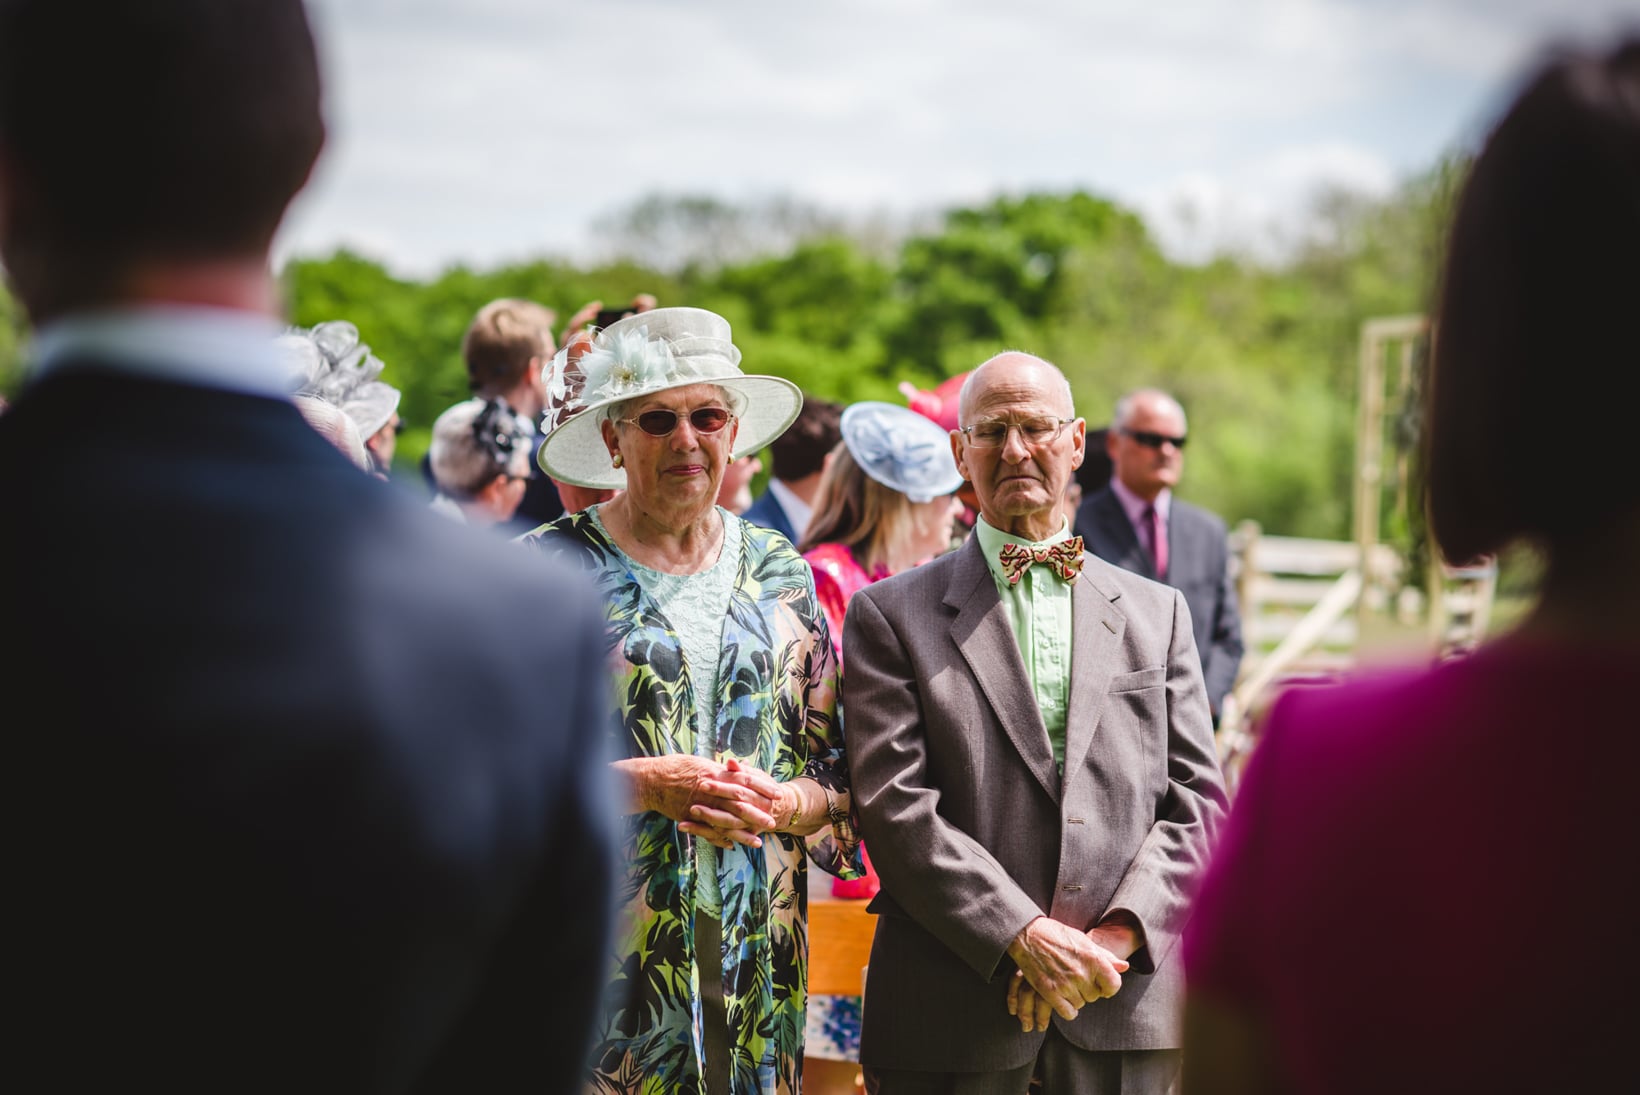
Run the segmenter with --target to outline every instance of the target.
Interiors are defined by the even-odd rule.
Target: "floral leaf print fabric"
[[[782,537],[748,525],[744,549],[723,627],[715,718],[716,750],[789,781],[803,774],[815,779],[836,798],[831,826],[807,838],[767,833],[762,848],[719,853],[718,881],[722,899],[724,996],[734,1050],[731,1095],[778,1095],[797,1091],[802,1059],[807,969],[807,871],[809,861],[840,877],[857,877],[862,870],[837,710],[837,665],[829,629],[816,600],[810,568]],[[588,1090],[626,1095],[699,1092],[701,1046],[695,1018],[701,1007],[694,918],[695,858],[692,840],[661,814],[646,812],[626,817],[626,874],[623,880],[621,920],[610,961],[611,980],[590,1061]],[[591,571],[606,598],[610,664],[617,707],[611,730],[616,757],[695,753],[694,699],[677,634],[588,513],[568,515],[525,538],[524,544],[577,561]]]

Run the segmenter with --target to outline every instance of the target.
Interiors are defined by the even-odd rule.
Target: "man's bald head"
[[[1060,508],[1068,484],[1085,451],[1085,423],[1075,416],[1070,388],[1062,372],[1049,362],[1024,352],[1008,351],[992,357],[975,369],[963,386],[959,400],[959,418],[964,428],[951,433],[954,456],[960,472],[972,484],[982,516],[992,527],[1030,541],[1041,541],[1061,530],[1065,520]]]
[[[970,374],[959,395],[959,420],[963,425],[971,424],[973,409],[981,400],[986,392],[997,386],[1031,385],[1048,393],[1057,414],[1067,419],[1076,418],[1070,384],[1058,367],[1040,357],[1019,351],[1004,351],[985,361]]]

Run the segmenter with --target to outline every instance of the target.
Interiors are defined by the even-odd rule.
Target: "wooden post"
[[[1380,336],[1381,321],[1368,321],[1362,329],[1359,357],[1355,484],[1353,507],[1354,540],[1357,546],[1357,564],[1365,580],[1367,561],[1372,548],[1378,541],[1380,526],[1379,514],[1382,484],[1384,383],[1383,378],[1383,346]],[[1358,627],[1364,626],[1367,613],[1367,598],[1359,597],[1356,603]]]

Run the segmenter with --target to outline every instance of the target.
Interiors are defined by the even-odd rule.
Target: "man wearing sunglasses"
[[[1141,388],[1118,399],[1105,445],[1114,470],[1109,485],[1085,499],[1077,512],[1076,529],[1089,551],[1114,564],[1180,589],[1187,601],[1215,726],[1219,718],[1222,701],[1234,682],[1243,653],[1239,608],[1228,565],[1229,555],[1225,523],[1217,515],[1172,497],[1182,471],[1187,434],[1186,414],[1176,399],[1159,390]]]

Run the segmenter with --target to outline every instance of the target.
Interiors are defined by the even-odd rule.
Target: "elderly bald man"
[[[871,1090],[884,1093],[1023,1093],[1037,1076],[1049,1092],[1164,1092],[1178,1081],[1181,975],[1173,950],[1194,884],[1226,804],[1203,682],[1182,594],[1085,554],[1059,503],[1084,453],[1085,431],[1062,373],[1043,359],[1010,351],[980,364],[962,390],[952,452],[981,504],[975,532],[960,550],[856,593],[845,626],[845,662],[849,667],[846,733],[860,822],[882,880],[864,1009],[862,1060]]]

